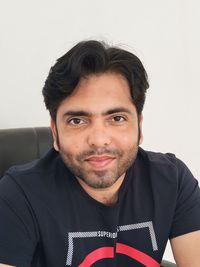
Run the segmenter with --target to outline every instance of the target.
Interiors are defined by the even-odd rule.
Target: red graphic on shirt
[[[153,259],[153,258],[146,254],[134,248],[127,245],[121,243],[117,243],[116,246],[116,253],[119,254],[123,254],[141,263],[142,264],[147,267],[158,267],[161,265]],[[112,247],[101,247],[103,248],[99,248],[88,254],[83,261],[78,267],[90,267],[96,262],[102,259],[110,258],[114,258],[114,248]]]

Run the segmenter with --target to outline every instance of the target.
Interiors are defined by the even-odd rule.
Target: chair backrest
[[[28,128],[6,129],[1,129],[0,132],[0,177],[2,177],[5,171],[10,167],[14,165],[22,164],[26,163],[35,159],[41,158],[52,146],[53,141],[51,131],[49,127],[37,127],[33,128]]]

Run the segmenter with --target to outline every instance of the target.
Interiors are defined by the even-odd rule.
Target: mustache
[[[83,161],[87,158],[91,156],[101,155],[105,154],[113,157],[121,156],[122,154],[119,150],[115,149],[101,148],[94,148],[96,149],[92,149],[85,151],[84,151],[77,156],[77,160],[82,161]]]

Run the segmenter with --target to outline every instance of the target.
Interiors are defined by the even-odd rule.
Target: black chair
[[[51,131],[49,127],[37,127],[33,128],[29,128],[7,129],[1,129],[0,132],[0,177],[2,177],[5,171],[10,167],[14,165],[27,163],[35,159],[41,158],[45,153],[46,151],[52,147],[52,143],[53,141]],[[175,267],[175,264],[168,261],[163,260],[161,266],[162,267]]]
[[[34,128],[29,128],[7,129],[1,129],[0,132],[0,177],[2,177],[4,173],[10,166],[27,163],[35,159],[41,158],[46,151],[52,146],[52,136],[51,131],[49,127],[36,127]]]

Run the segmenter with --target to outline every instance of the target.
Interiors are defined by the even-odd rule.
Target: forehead
[[[64,109],[69,109],[76,108],[99,110],[111,108],[115,108],[120,105],[125,107],[130,106],[134,107],[131,96],[129,85],[126,79],[122,75],[114,73],[104,73],[97,75],[90,75],[87,77],[82,79],[77,86],[72,94],[65,99],[64,99],[59,108],[58,111]]]

